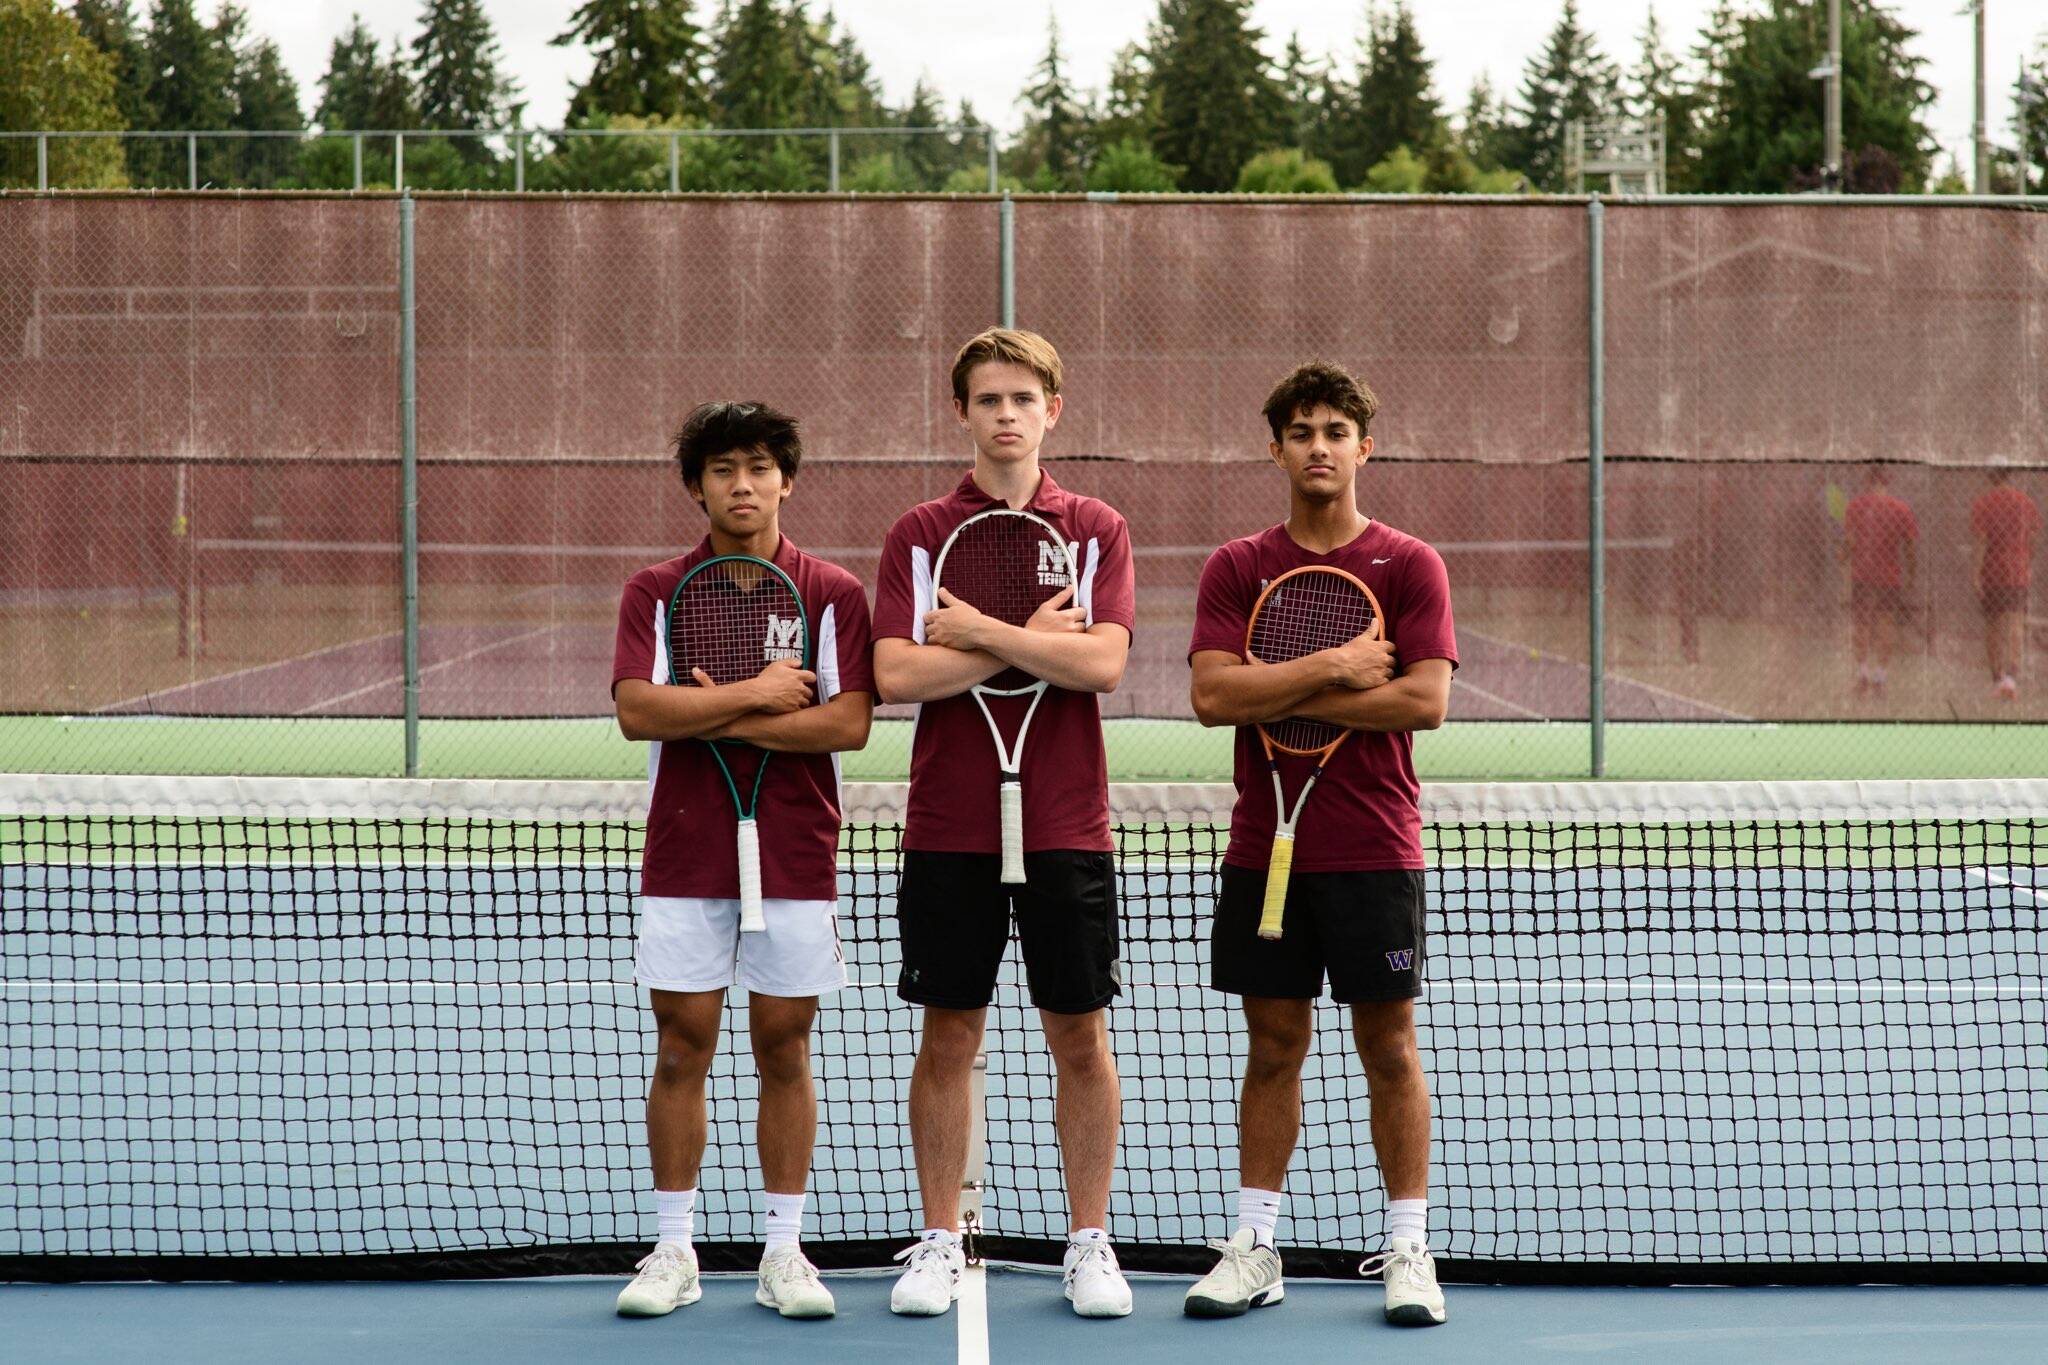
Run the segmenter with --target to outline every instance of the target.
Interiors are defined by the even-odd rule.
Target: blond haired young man
[[[895,1313],[944,1314],[956,1297],[963,1256],[956,1237],[969,1127],[970,1078],[1014,914],[1028,981],[1058,1076],[1058,1126],[1071,1209],[1064,1292],[1083,1317],[1128,1315],[1132,1301],[1106,1234],[1107,1208],[1119,1124],[1120,1088],[1108,1040],[1106,1006],[1120,992],[1115,883],[1098,694],[1114,690],[1123,675],[1134,617],[1132,554],[1123,518],[1103,502],[1064,490],[1040,466],[1040,447],[1062,412],[1060,360],[1050,342],[1030,332],[996,328],[972,339],[957,354],[951,374],[956,417],[974,445],[974,463],[951,493],[911,509],[891,529],[883,550],[876,593],[874,674],[884,701],[918,703],[898,908],[903,957],[899,995],[924,1008],[924,1026],[910,1091],[911,1127],[923,1201],[923,1235],[902,1257],[909,1263],[891,1296]],[[1075,548],[1079,585],[1048,600],[1023,628],[996,621],[933,585],[935,563],[953,530],[978,513],[1004,505],[1039,515]],[[1031,723],[1023,758],[1025,885],[1011,888],[1000,881],[997,754],[969,688],[1012,666],[1050,684]]]

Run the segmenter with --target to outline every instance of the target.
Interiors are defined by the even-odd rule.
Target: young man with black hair
[[[683,482],[710,519],[708,535],[691,552],[635,573],[625,586],[618,623],[613,689],[619,725],[628,739],[650,740],[651,795],[643,859],[635,978],[648,992],[659,1044],[646,1110],[659,1240],[616,1302],[622,1316],[659,1316],[702,1296],[691,1242],[698,1173],[706,1141],[705,1087],[729,987],[747,988],[753,1052],[761,1081],[757,1125],[766,1238],[755,1298],[787,1317],[831,1317],[834,1301],[798,1244],[817,1121],[808,1047],[819,996],[846,983],[836,924],[836,855],[840,818],[837,754],[865,744],[872,711],[869,617],[862,586],[848,571],[800,551],[778,528],[802,455],[796,420],[758,403],[706,403],[692,411],[673,442]],[[812,627],[813,661],[774,657],[750,680],[716,686],[699,670],[693,684],[669,685],[665,613],[685,573],[718,555],[748,555],[773,563],[792,579]],[[735,808],[707,742],[735,739],[775,754],[763,778],[758,804],[765,931],[741,934]]]
[[[1447,575],[1431,546],[1364,515],[1357,506],[1355,477],[1372,452],[1373,393],[1339,367],[1318,362],[1302,365],[1274,389],[1265,404],[1270,456],[1289,483],[1287,520],[1217,549],[1201,573],[1190,653],[1193,710],[1205,726],[1237,726],[1234,771],[1237,794],[1212,931],[1212,986],[1240,998],[1250,1042],[1240,1106],[1241,1181],[1235,1234],[1221,1245],[1220,1263],[1185,1298],[1192,1316],[1230,1316],[1282,1300],[1281,1264],[1274,1245],[1285,1175],[1301,1124],[1300,1079],[1326,974],[1335,1000],[1351,1006],[1354,1040],[1369,1081],[1372,1137],[1389,1200],[1389,1245],[1363,1268],[1384,1271],[1386,1319],[1411,1326],[1441,1323],[1446,1313],[1426,1241],[1430,1101],[1412,1013],[1423,980],[1425,903],[1418,784],[1412,760],[1412,732],[1442,724],[1457,659]],[[1335,567],[1363,581],[1382,607],[1385,633],[1280,664],[1253,663],[1244,656],[1248,622],[1265,583],[1306,565]],[[1278,812],[1255,726],[1294,715],[1358,731],[1329,761],[1300,817],[1281,939],[1263,940],[1257,933]],[[1309,760],[1288,760],[1297,792]]]

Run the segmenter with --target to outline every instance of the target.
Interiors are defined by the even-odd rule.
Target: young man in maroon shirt
[[[659,1232],[657,1245],[617,1301],[622,1316],[658,1316],[701,1297],[691,1236],[698,1173],[706,1140],[705,1086],[728,988],[746,987],[760,1092],[757,1127],[767,1237],[756,1300],[790,1317],[830,1317],[834,1302],[799,1247],[799,1234],[817,1121],[808,1042],[819,996],[846,983],[836,924],[836,855],[840,821],[837,752],[863,747],[872,711],[869,620],[863,589],[850,572],[802,552],[779,531],[779,511],[791,493],[802,450],[795,420],[759,403],[707,403],[692,411],[673,443],[684,482],[711,521],[707,537],[685,555],[639,571],[625,585],[618,624],[613,690],[619,723],[627,738],[650,740],[651,794],[643,861],[635,979],[648,990],[659,1042],[646,1116]],[[670,685],[665,614],[685,572],[716,555],[750,555],[774,563],[791,577],[810,623],[813,663],[775,657],[753,679],[715,687],[699,672],[695,684]],[[766,930],[740,933],[735,807],[707,742],[735,739],[772,752],[757,805]],[[754,772],[744,756],[735,776]]]
[[[974,465],[950,494],[911,509],[891,528],[882,555],[875,598],[875,674],[884,701],[920,703],[914,738],[898,910],[903,958],[899,995],[924,1007],[924,1029],[910,1090],[910,1117],[923,1201],[924,1230],[891,1297],[898,1314],[941,1315],[954,1300],[963,1257],[956,1238],[969,1120],[970,1076],[1014,913],[1029,985],[1057,1069],[1060,1136],[1071,1215],[1064,1291],[1082,1316],[1125,1316],[1132,1301],[1107,1240],[1106,1217],[1119,1123],[1120,1090],[1107,1036],[1106,1006],[1120,991],[1114,872],[1098,694],[1113,690],[1123,675],[1133,621],[1133,568],[1125,521],[1103,502],[1063,490],[1039,465],[1039,446],[1062,412],[1060,358],[1044,337],[999,328],[973,338],[957,355],[951,375],[957,416],[976,446]],[[1005,506],[1038,514],[1075,547],[1079,587],[1051,598],[1022,629],[996,621],[932,586],[935,564],[952,530],[980,511]],[[998,754],[969,688],[1012,666],[1049,683],[1021,755],[1026,885],[1012,888],[999,881]]]
[[[2043,521],[2033,499],[2010,482],[2010,468],[1994,465],[1988,473],[1988,488],[1973,502],[1970,518],[1974,542],[1973,579],[1985,619],[1985,644],[1994,697],[2007,701],[2016,700],[2026,639],[2026,619],[2034,541]]]
[[[1191,646],[1193,711],[1206,726],[1235,725],[1235,804],[1212,933],[1212,985],[1241,999],[1250,1046],[1240,1105],[1241,1179],[1237,1228],[1214,1271],[1190,1290],[1184,1307],[1191,1316],[1231,1316],[1282,1298],[1281,1266],[1273,1246],[1284,1178],[1301,1122],[1300,1078],[1326,973],[1336,1001],[1351,1005],[1354,1038],[1369,1081],[1372,1135],[1389,1201],[1389,1249],[1367,1264],[1385,1269],[1386,1317],[1403,1324],[1440,1324],[1446,1314],[1425,1239],[1430,1108],[1412,1012],[1423,978],[1425,905],[1420,817],[1411,733],[1442,724],[1457,658],[1446,571],[1432,547],[1359,512],[1354,478],[1374,447],[1366,428],[1378,405],[1370,391],[1337,366],[1311,362],[1284,379],[1265,402],[1272,458],[1290,483],[1289,518],[1264,532],[1225,544],[1210,557],[1201,576]],[[1312,564],[1344,569],[1370,587],[1385,614],[1385,641],[1364,639],[1281,665],[1250,664],[1244,654],[1249,617],[1264,585],[1285,572]],[[1268,942],[1256,934],[1277,813],[1255,725],[1290,716],[1314,718],[1358,731],[1330,761],[1300,816],[1282,939]],[[1282,760],[1289,798],[1299,791],[1311,760]]]
[[[1914,576],[1918,525],[1910,505],[1890,492],[1885,466],[1872,464],[1867,471],[1867,490],[1848,502],[1844,512],[1844,534],[1839,553],[1849,576],[1853,654],[1857,668],[1856,693],[1884,695],[1900,621],[1909,617],[1908,595]]]

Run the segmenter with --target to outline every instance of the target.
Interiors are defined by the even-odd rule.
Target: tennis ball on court
[[[1531,659],[1539,659],[1541,655],[1540,649],[1533,647],[1529,647],[1528,654]]]

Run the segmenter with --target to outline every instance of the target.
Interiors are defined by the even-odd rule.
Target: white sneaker
[[[1080,1243],[1069,1242],[1063,1261],[1065,1294],[1078,1316],[1093,1318],[1127,1317],[1132,1311],[1132,1295],[1108,1241],[1104,1239]]]
[[[756,1298],[758,1304],[776,1309],[784,1318],[825,1318],[835,1315],[834,1298],[822,1283],[815,1267],[803,1256],[800,1247],[790,1246],[765,1253],[759,1269]]]
[[[1384,1316],[1389,1323],[1406,1326],[1425,1326],[1442,1324],[1447,1318],[1444,1297],[1436,1279],[1433,1258],[1420,1242],[1405,1238],[1393,1238],[1388,1249],[1362,1262],[1358,1271],[1367,1277],[1384,1272],[1385,1292]]]
[[[957,1241],[920,1240],[891,1258],[907,1262],[907,1267],[892,1289],[890,1306],[894,1314],[915,1316],[936,1316],[945,1314],[959,1295],[959,1281],[965,1266],[964,1252]]]
[[[649,1317],[666,1315],[676,1308],[695,1303],[703,1296],[696,1258],[692,1247],[664,1241],[636,1265],[637,1275],[619,1294],[615,1310],[620,1316]]]
[[[1216,1318],[1242,1315],[1252,1308],[1278,1304],[1284,1299],[1280,1259],[1275,1248],[1258,1246],[1253,1231],[1246,1226],[1226,1241],[1211,1241],[1208,1245],[1222,1255],[1217,1265],[1188,1291],[1184,1301],[1184,1311],[1187,1316]]]

